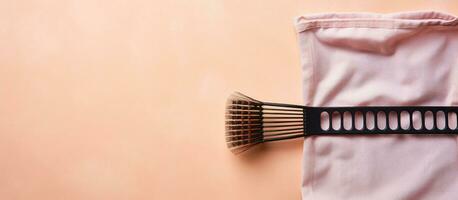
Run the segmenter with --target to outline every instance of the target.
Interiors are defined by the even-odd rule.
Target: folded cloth
[[[458,105],[458,19],[454,16],[440,12],[426,11],[386,14],[364,13],[335,13],[301,16],[296,19],[296,27],[300,49],[303,73],[303,89],[305,104],[312,106],[439,105]],[[307,200],[328,200],[343,199],[360,200],[430,199],[437,200],[458,198],[458,143],[457,136],[378,135],[380,136],[319,136],[306,138],[304,144],[302,190],[302,199]]]

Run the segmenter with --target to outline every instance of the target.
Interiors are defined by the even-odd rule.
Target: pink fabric
[[[358,13],[319,14],[299,17],[296,22],[302,62],[305,104],[313,106],[397,105],[458,105],[458,19],[452,15],[436,12],[406,12],[390,14]],[[303,200],[323,200],[348,199],[355,200],[432,199],[437,200],[458,198],[458,148],[456,136],[428,136],[392,135],[390,136],[323,136],[306,138],[304,145],[302,193]]]

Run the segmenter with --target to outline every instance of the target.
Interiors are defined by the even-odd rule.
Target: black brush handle
[[[458,107],[452,106],[368,106],[362,106],[360,107],[306,107],[304,110],[304,121],[305,135],[328,135],[351,134],[435,134],[458,134],[457,119]],[[413,117],[414,113],[421,113],[421,127],[414,127]],[[325,130],[321,127],[322,114],[326,115],[327,112],[329,123],[329,128]],[[344,127],[344,113],[351,113],[351,127]],[[408,127],[401,126],[401,113],[408,113]],[[358,129],[355,123],[356,117],[356,113],[361,113],[363,125]],[[394,129],[390,127],[390,114],[395,114],[397,119],[397,125]],[[443,111],[445,127],[438,127],[438,113],[440,113]],[[366,117],[367,117],[368,113],[372,113],[373,119],[373,125],[372,129],[368,129]],[[426,120],[426,113],[430,113],[432,113],[432,127],[427,127]],[[338,129],[334,129],[332,124],[333,118],[338,116],[340,118],[339,122],[340,124]],[[384,115],[385,125],[384,129],[380,129],[378,122],[381,120],[378,115]],[[455,127],[450,129],[450,123],[454,123]],[[455,115],[454,119],[450,116],[454,114]]]

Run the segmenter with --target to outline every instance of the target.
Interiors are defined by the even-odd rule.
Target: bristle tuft
[[[304,135],[303,120],[303,107],[295,105],[281,104],[265,103],[252,98],[237,92],[230,96],[227,101],[226,110],[226,140],[228,148],[236,154],[241,153],[260,143],[287,139],[301,137]]]
[[[236,154],[241,153],[247,150],[253,146],[263,142],[262,134],[262,112],[261,114],[262,109],[261,102],[258,101],[247,96],[237,92],[230,96],[228,99],[226,107],[226,142],[229,149]]]

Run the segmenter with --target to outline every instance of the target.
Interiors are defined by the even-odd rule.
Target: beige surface
[[[298,52],[292,19],[299,14],[328,11],[370,11],[387,12],[422,9],[435,9],[458,14],[458,2],[442,0],[428,1],[401,1],[389,4],[385,0],[373,1],[222,1],[218,0],[170,1],[123,0],[109,1],[92,0],[66,1],[1,1],[0,6],[0,146],[0,199],[262,199],[300,199],[301,140],[265,145],[240,157],[233,156],[224,145],[224,99],[235,89],[265,100],[295,103],[301,103],[301,78]]]

